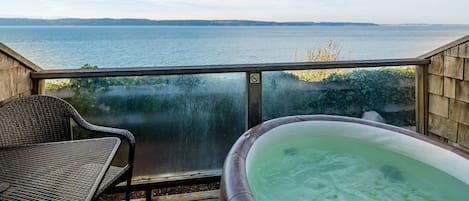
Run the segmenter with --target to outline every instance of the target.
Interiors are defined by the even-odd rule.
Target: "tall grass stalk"
[[[296,61],[313,62],[338,61],[341,50],[340,46],[334,40],[329,40],[324,47],[319,48],[315,48],[309,49],[304,57],[299,59],[295,58]],[[301,80],[305,81],[314,82],[320,81],[326,78],[333,73],[338,74],[343,74],[349,71],[345,69],[329,69],[325,70],[304,70],[292,71],[290,72]]]

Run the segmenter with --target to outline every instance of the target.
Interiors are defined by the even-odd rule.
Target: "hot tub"
[[[434,141],[414,132],[397,127],[355,118],[323,115],[313,115],[311,116],[296,116],[280,118],[268,121],[249,130],[241,136],[233,146],[225,161],[221,185],[221,200],[227,201],[276,200],[344,200],[351,201],[382,200],[399,201],[403,200],[416,201],[445,200],[452,201],[469,199],[469,154],[455,147]]]

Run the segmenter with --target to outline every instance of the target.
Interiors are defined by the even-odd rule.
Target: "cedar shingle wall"
[[[428,69],[428,82],[429,104],[428,133],[433,137],[437,136],[443,141],[459,145],[469,151],[469,42],[467,42],[448,49],[431,57],[431,63]]]
[[[19,61],[13,56],[3,51],[0,51],[0,105],[5,102],[12,99],[23,96],[30,95],[32,88],[32,82],[29,76],[30,72],[35,71],[32,69],[37,69],[37,67],[32,68],[25,65]],[[4,50],[8,47],[2,46],[0,50]],[[13,52],[10,48],[7,52]],[[16,53],[12,53],[17,56]],[[25,60],[22,57],[21,60]]]

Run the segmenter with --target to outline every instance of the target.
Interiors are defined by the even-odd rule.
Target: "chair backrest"
[[[63,100],[55,97],[39,95],[34,95],[16,99],[9,102],[0,107],[0,146],[10,146],[24,144],[31,144],[49,142],[72,140],[71,122],[71,118],[74,114],[78,114],[72,106]]]

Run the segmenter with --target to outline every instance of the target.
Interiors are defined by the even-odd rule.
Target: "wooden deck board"
[[[182,194],[178,194],[163,196],[156,196],[152,197],[151,201],[218,201],[219,199],[220,190],[213,190],[209,191],[204,191],[189,193]],[[145,201],[145,197],[140,199],[134,199],[131,201]]]

